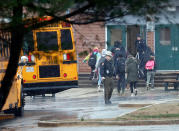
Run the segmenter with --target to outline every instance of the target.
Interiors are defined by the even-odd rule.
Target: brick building
[[[165,9],[165,14],[158,14],[154,15],[159,19],[154,21],[151,17],[152,21],[148,21],[143,17],[131,16],[131,15],[123,17],[122,19],[117,19],[110,21],[106,23],[98,23],[87,25],[74,26],[74,31],[77,49],[78,53],[82,51],[86,50],[91,46],[97,45],[102,48],[106,47],[107,49],[111,48],[116,40],[121,41],[121,42],[128,52],[134,55],[136,54],[135,43],[136,39],[136,35],[140,33],[145,41],[146,39],[146,44],[152,49],[155,54],[155,56],[157,63],[157,71],[174,71],[179,70],[179,32],[179,2],[177,1],[171,0],[171,6]],[[89,67],[85,64],[81,64],[83,57],[79,57],[79,73],[84,73],[89,72]]]
[[[157,14],[154,16],[151,16],[151,21],[146,21],[144,18],[135,16],[126,16],[121,19],[117,19],[113,21],[106,23],[105,27],[106,33],[106,43],[109,49],[116,39],[117,40],[121,40],[123,45],[124,46],[125,46],[127,51],[128,51],[134,55],[136,54],[135,45],[136,36],[139,32],[141,34],[144,40],[146,40],[146,44],[152,49],[155,54],[155,56],[157,63],[157,71],[178,71],[179,69],[179,36],[179,2],[177,1],[171,1],[171,6],[165,9],[164,10],[165,13],[161,14]],[[159,18],[157,19],[159,20],[153,19],[155,17]]]
[[[148,44],[154,51],[154,32],[146,32],[145,28],[147,27],[142,24],[141,26],[134,24],[136,25],[129,25],[117,24],[114,22],[104,23],[100,22],[102,23],[95,23],[87,25],[73,25],[74,35],[76,46],[78,57],[78,65],[79,73],[88,73],[90,72],[90,68],[89,68],[87,63],[84,63],[82,62],[86,55],[79,55],[82,53],[89,50],[89,48],[93,48],[94,46],[98,46],[100,50],[104,48],[106,48],[110,49],[113,45],[114,41],[118,40],[122,42],[122,43],[126,48],[126,50],[129,50],[133,52],[133,54],[135,54],[135,50],[134,43],[136,39],[136,34],[141,33],[144,39],[146,39]]]
[[[78,57],[78,65],[79,73],[88,73],[90,72],[90,68],[89,68],[87,63],[84,63],[82,62],[85,57],[88,54],[86,54],[89,50],[89,48],[93,49],[94,45],[95,46],[99,47],[100,50],[104,48],[105,48],[105,32],[104,23],[92,23],[94,24],[82,25],[73,25],[74,35],[76,46]],[[86,53],[83,53],[84,52]]]

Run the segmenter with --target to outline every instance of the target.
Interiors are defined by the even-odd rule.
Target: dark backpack
[[[95,53],[93,52],[90,57],[88,61],[88,65],[91,67],[95,67],[96,63],[96,58],[97,60],[96,56],[97,58],[97,54],[93,54]]]
[[[121,55],[124,57],[126,57],[126,52],[124,47],[121,47],[120,50],[117,48],[115,49],[114,54],[118,56]]]
[[[117,60],[119,61],[117,63],[119,64],[117,66],[119,67],[117,67],[120,73],[126,72],[125,71],[125,58],[121,58]]]

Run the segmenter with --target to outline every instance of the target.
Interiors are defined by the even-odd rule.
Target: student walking
[[[113,77],[112,79],[114,72],[114,67],[112,57],[112,53],[109,51],[107,51],[106,54],[105,59],[103,63],[101,63],[100,70],[101,75],[102,79],[103,81],[104,79],[104,96],[105,104],[111,104],[110,98],[111,98],[113,90]]]
[[[150,58],[150,60],[148,60],[145,66],[145,68],[147,71],[147,78],[146,87],[148,91],[150,88],[149,84],[150,85],[151,83],[151,88],[154,88],[154,80],[156,68],[156,63],[153,55],[151,55]]]
[[[88,61],[88,65],[90,66],[91,70],[90,78],[88,79],[92,80],[95,74],[94,75],[95,71],[96,63],[97,61],[101,56],[99,52],[98,47],[94,47],[93,51],[91,52],[90,53],[83,61],[84,62]]]
[[[102,64],[105,60],[106,53],[106,49],[102,49],[101,56],[99,60],[97,61],[96,66],[96,71],[98,74],[98,88],[97,86],[98,89],[97,90],[98,92],[101,91],[102,80],[100,72],[100,68],[101,62]]]
[[[114,44],[114,46],[111,50],[111,51],[113,55],[114,65],[115,67],[116,61],[117,59],[119,54],[123,55],[121,56],[125,58],[126,58],[126,53],[125,49],[122,44],[118,41],[115,41]]]
[[[118,84],[117,88],[119,95],[123,95],[125,90],[126,85],[125,78],[125,60],[126,60],[123,56],[122,54],[118,54],[115,67],[116,79],[118,80]],[[122,93],[121,91],[122,89]]]
[[[126,66],[127,78],[127,82],[130,84],[131,96],[137,95],[137,91],[136,87],[138,76],[138,63],[136,58],[131,55],[129,55],[127,59],[126,65],[127,67]]]
[[[139,73],[138,75],[140,79],[141,77],[143,79],[145,76],[144,77],[145,73],[144,75],[145,66],[145,62],[144,64],[145,55],[144,57],[146,49],[146,42],[142,39],[140,34],[138,34],[137,37],[137,39],[135,43],[136,48],[137,52],[137,56],[140,61],[139,66],[139,71],[138,69]]]

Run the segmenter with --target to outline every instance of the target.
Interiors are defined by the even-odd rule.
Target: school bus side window
[[[58,46],[57,33],[56,31],[52,31],[50,32],[38,32],[36,33],[37,39],[37,43],[38,51],[46,51],[53,50],[57,51],[58,50]]]
[[[24,35],[23,46],[23,51],[25,56],[27,53],[27,56],[29,52],[34,51],[34,43],[33,36],[33,32],[28,32],[28,33]]]
[[[61,34],[61,49],[64,50],[69,50],[73,49],[73,45],[72,40],[71,33],[69,29],[62,29],[60,30]]]

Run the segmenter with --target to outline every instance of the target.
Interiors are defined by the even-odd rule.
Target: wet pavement
[[[46,128],[38,127],[37,123],[40,120],[58,120],[81,119],[93,119],[114,118],[125,114],[134,111],[139,108],[132,107],[134,108],[119,107],[118,104],[157,104],[162,103],[168,101],[179,100],[179,91],[170,91],[168,92],[164,91],[164,88],[157,88],[153,90],[147,91],[143,88],[138,88],[138,95],[135,97],[130,97],[129,90],[126,90],[125,96],[118,96],[116,89],[114,90],[113,95],[111,100],[113,104],[109,105],[104,105],[103,92],[97,92],[97,88],[79,88],[77,89],[72,89],[56,94],[56,97],[51,97],[50,95],[45,97],[40,96],[32,97],[26,97],[25,100],[26,100],[25,111],[24,117],[15,119],[1,123],[0,124],[0,130],[5,131],[17,131],[21,130],[34,131],[38,130],[39,131],[63,130],[74,130],[74,128],[78,130],[93,130],[97,129],[102,130],[124,130],[128,131],[129,129],[143,131],[153,130],[157,130],[160,126],[148,126],[144,126],[147,128],[139,127],[135,128],[127,127],[116,127],[118,126],[110,127],[76,127],[72,128],[68,127],[54,128]],[[165,126],[167,127],[162,129],[171,129],[175,130],[175,128],[179,130],[179,125],[172,126]]]
[[[53,128],[49,128],[37,130],[33,130],[36,131],[75,131],[73,130],[80,131],[178,131],[179,127],[179,125],[174,125],[170,126],[166,125],[161,125],[163,126],[120,126],[122,127],[118,126],[104,126],[96,127],[98,126],[90,127],[67,127]],[[31,130],[26,130],[29,131]]]

